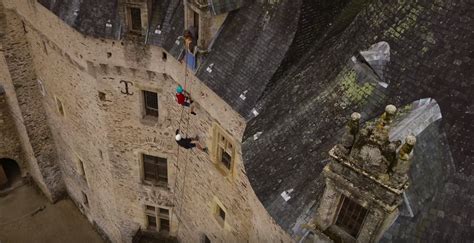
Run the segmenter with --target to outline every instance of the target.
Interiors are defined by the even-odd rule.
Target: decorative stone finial
[[[351,120],[354,121],[359,121],[361,117],[361,114],[357,112],[355,112],[351,114]]]
[[[377,128],[380,130],[391,123],[393,118],[395,115],[397,111],[397,108],[393,105],[388,105],[385,107],[385,111],[380,118],[377,124]]]
[[[396,113],[397,109],[394,105],[387,105],[385,109],[385,113],[386,112],[391,115],[394,115]]]
[[[360,113],[355,112],[351,114],[351,121],[349,122],[349,126],[351,135],[356,136],[359,131],[359,126],[361,117]]]
[[[416,137],[412,135],[408,135],[405,140],[405,142],[400,149],[399,154],[399,158],[403,160],[408,160],[409,158],[409,156],[416,142]]]
[[[393,182],[397,185],[401,185],[405,183],[408,179],[408,175],[407,175],[411,165],[410,156],[410,154],[416,142],[416,137],[412,135],[410,135],[406,137],[405,142],[402,146],[399,151],[399,155],[397,161],[395,165],[392,169],[392,176]]]
[[[351,114],[351,120],[347,123],[346,131],[342,137],[341,142],[341,150],[342,150],[344,154],[349,154],[351,150],[354,145],[355,139],[359,131],[359,125],[361,116],[359,113],[355,112]]]
[[[390,141],[389,136],[389,126],[392,122],[397,112],[397,108],[393,105],[387,105],[384,112],[381,117],[374,122],[368,122],[362,126],[360,125],[361,115],[356,112],[352,113],[344,134],[341,138],[341,142],[337,146],[337,151],[339,158],[344,158],[351,162],[351,166],[353,166],[376,178],[386,184],[400,189],[408,180],[408,172],[411,166],[410,155],[416,142],[416,137],[412,135],[407,136],[403,144],[400,140],[394,141]]]

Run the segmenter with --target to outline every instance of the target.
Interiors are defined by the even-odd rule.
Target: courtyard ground
[[[52,204],[31,185],[23,185],[10,192],[6,195],[0,196],[0,243],[28,243],[32,242],[39,243],[61,243],[65,242],[72,243],[78,242],[96,243],[103,242],[99,235],[88,221],[75,206],[73,202],[68,198]]]

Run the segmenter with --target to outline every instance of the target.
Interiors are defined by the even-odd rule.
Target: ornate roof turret
[[[400,141],[390,141],[389,132],[397,110],[396,106],[388,105],[382,115],[374,121],[366,122],[363,127],[360,127],[361,114],[353,113],[347,125],[340,144],[334,146],[330,153],[333,160],[325,166],[323,173],[325,177],[326,188],[315,216],[315,232],[318,236],[316,242],[322,239],[349,242],[378,242],[384,233],[392,224],[399,214],[399,207],[403,201],[403,194],[408,185],[408,173],[410,166],[410,158],[416,139],[413,135],[408,135],[403,145]]]
[[[353,113],[342,138],[342,142],[333,149],[331,154],[338,158],[348,162],[348,165],[352,166],[373,177],[382,183],[401,189],[406,183],[408,179],[407,175],[410,164],[410,155],[417,138],[413,136],[408,136],[404,144],[400,141],[389,141],[389,134],[390,126],[397,111],[396,107],[392,105],[387,105],[384,113],[375,121],[366,123],[364,127],[359,128],[361,115],[358,113]]]

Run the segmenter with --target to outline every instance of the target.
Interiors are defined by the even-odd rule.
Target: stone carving
[[[360,121],[361,115],[358,113],[353,113],[344,133],[341,139],[341,144],[336,146],[338,155],[344,157],[356,167],[371,175],[387,184],[398,188],[404,184],[408,179],[407,175],[410,165],[410,154],[416,141],[415,137],[411,135],[407,137],[405,142],[397,154],[397,149],[401,146],[401,141],[389,141],[389,134],[390,126],[397,112],[397,108],[392,105],[387,105],[384,112],[375,122],[367,122],[364,127],[360,128]]]
[[[391,170],[391,175],[394,180],[399,184],[400,184],[408,180],[408,178],[407,174],[410,168],[411,162],[410,157],[411,159],[411,153],[416,142],[416,137],[411,135],[410,135],[406,138],[405,142],[400,149],[398,155],[398,157]]]

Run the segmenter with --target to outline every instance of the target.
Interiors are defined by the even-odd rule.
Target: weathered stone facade
[[[29,45],[24,35],[25,33],[24,24],[14,12],[5,9],[1,3],[2,15],[2,24],[1,28],[3,35],[1,39],[3,50],[0,60],[0,71],[2,79],[2,85],[5,91],[6,100],[8,104],[11,116],[14,120],[22,147],[21,152],[16,156],[23,175],[27,174],[26,168],[28,168],[28,172],[50,200],[54,201],[60,197],[64,190],[64,186],[62,180],[59,169],[56,164],[56,154],[49,128],[46,122],[46,117],[43,108],[39,99],[40,93],[29,51]]]
[[[299,240],[311,234],[310,223],[318,207],[332,207],[319,227],[326,228],[334,219],[334,199],[342,195],[377,215],[369,213],[372,227],[361,234],[361,241],[377,241],[401,211],[400,215],[381,241],[434,241],[438,239],[463,241],[472,238],[472,180],[471,118],[473,107],[468,96],[472,91],[470,40],[472,36],[472,4],[461,0],[424,2],[348,0],[326,1],[298,0],[261,1],[231,0],[175,0],[164,1],[132,0],[61,1],[47,0],[2,0],[0,7],[0,32],[2,45],[0,59],[0,83],[5,91],[6,106],[1,107],[1,116],[10,122],[0,126],[0,133],[18,140],[2,139],[0,151],[17,160],[24,175],[29,174],[52,202],[66,192],[98,230],[112,242],[129,242],[138,230],[148,227],[150,208],[163,207],[170,220],[171,235],[184,242],[201,241],[205,235],[213,242],[271,242]],[[394,196],[375,186],[370,189],[391,207],[389,211],[380,208],[357,187],[337,180],[344,176],[356,182],[360,177],[350,169],[330,161],[329,151],[339,140],[347,116],[354,110],[360,110],[362,123],[377,116],[385,104],[392,103],[409,111],[412,103],[424,103],[409,113],[417,122],[407,118],[396,130],[418,131],[414,164],[393,161],[393,146],[380,152],[380,144],[370,144],[353,150],[363,165],[360,170],[371,171],[373,179],[384,181],[388,170],[395,173],[388,186],[411,179],[417,183],[408,188],[400,206],[400,193]],[[146,181],[144,154],[166,159],[167,183],[156,184]],[[179,149],[173,138],[178,127],[186,137],[198,135],[202,146],[208,147],[209,151]],[[175,103],[174,89],[180,84],[190,93],[196,107],[196,117]],[[145,117],[145,91],[157,94],[157,117]],[[216,161],[222,154],[221,143],[233,161],[229,166]],[[188,53],[190,30],[196,27],[200,30],[190,41],[196,48]],[[353,136],[342,137],[342,147],[352,146]],[[426,103],[440,103],[435,115]],[[181,62],[196,64],[195,74]],[[186,52],[192,60],[182,58]]]
[[[212,91],[199,81],[184,65],[173,58],[162,59],[163,49],[134,42],[97,39],[86,37],[71,28],[42,6],[33,1],[3,1],[7,9],[7,21],[15,21],[22,26],[8,25],[21,33],[24,54],[32,59],[27,67],[32,76],[24,80],[35,93],[29,100],[39,107],[33,109],[45,119],[37,119],[37,124],[48,128],[51,132],[50,141],[54,141],[58,158],[50,161],[59,167],[68,193],[88,218],[113,242],[128,242],[139,228],[146,228],[145,205],[163,206],[171,209],[171,234],[184,242],[198,242],[206,234],[212,241],[239,242],[247,241],[260,242],[291,241],[287,234],[275,224],[256,197],[247,179],[242,162],[239,143],[245,127],[245,120]],[[168,187],[151,186],[142,182],[143,175],[142,154],[159,156],[168,159]],[[229,173],[223,173],[212,158],[215,153],[212,142],[215,129],[219,129],[230,135],[236,152],[233,166]],[[178,127],[189,136],[199,135],[201,143],[210,147],[209,155],[197,150],[179,150],[174,140],[174,132]],[[197,108],[197,116],[189,115],[187,109],[183,113],[175,101],[174,90],[179,83],[193,95]],[[159,105],[159,118],[155,120],[144,119],[142,115],[143,100],[142,89],[158,93]],[[216,219],[215,208],[217,204],[224,208],[227,216],[222,226]],[[12,89],[6,95],[14,97],[16,93],[21,104],[22,90]],[[26,120],[16,122],[17,126],[27,125]],[[87,195],[88,206],[84,204],[83,194]],[[128,95],[122,81],[128,82]],[[22,112],[28,108],[21,105],[17,108]],[[40,82],[46,95],[41,94]],[[62,105],[61,112],[58,107],[58,100]],[[6,38],[15,35],[7,32]],[[43,188],[46,193],[53,189]],[[12,72],[11,66],[5,67]],[[28,138],[35,135],[28,133]]]
[[[18,139],[18,135],[16,131],[15,123],[8,107],[7,101],[2,89],[0,86],[0,130],[2,135],[2,139],[0,141],[0,158],[8,158],[12,159],[16,161],[22,165],[23,169],[26,169],[22,159],[22,153],[20,141]]]

